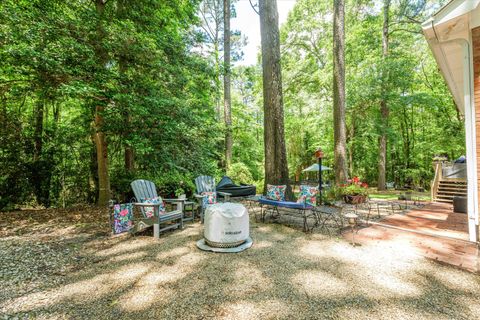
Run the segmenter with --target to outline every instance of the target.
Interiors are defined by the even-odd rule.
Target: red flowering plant
[[[360,195],[367,196],[368,194],[368,184],[364,182],[362,182],[359,178],[355,176],[339,186],[341,190],[341,194],[344,195],[355,196]]]

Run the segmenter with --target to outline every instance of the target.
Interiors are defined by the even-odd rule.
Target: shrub
[[[254,180],[251,173],[249,169],[245,164],[241,162],[237,162],[237,163],[232,164],[228,171],[227,170],[227,175],[235,182],[239,184],[242,183],[247,184],[251,184],[255,181]]]
[[[343,195],[342,193],[343,191],[341,187],[335,186],[331,186],[333,187],[327,189],[326,188],[324,201],[329,204],[329,203],[333,203],[338,200],[341,200]]]
[[[195,189],[194,181],[194,177],[190,173],[175,171],[170,171],[159,176],[157,176],[152,179],[155,183],[157,187],[160,194],[165,197],[173,198],[179,195],[184,193],[188,196],[194,193]]]
[[[357,177],[352,178],[354,179],[350,179],[345,183],[340,185],[340,191],[342,195],[368,195],[368,184],[364,182],[360,181],[361,180]]]

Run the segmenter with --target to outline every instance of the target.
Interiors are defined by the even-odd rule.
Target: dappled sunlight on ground
[[[237,266],[233,276],[232,282],[236,288],[229,294],[234,298],[245,298],[252,294],[267,291],[272,289],[273,285],[271,279],[264,275],[262,271],[255,265],[250,263],[244,262],[240,262]]]
[[[161,261],[168,258],[172,258],[184,255],[188,253],[191,249],[187,247],[175,247],[175,248],[165,251],[158,253],[156,257],[157,260]]]
[[[152,238],[150,242],[145,238],[141,238],[137,239],[128,239],[113,246],[107,249],[98,251],[96,253],[97,256],[105,256],[103,257],[112,256],[118,254],[124,254],[128,252],[134,253],[134,251],[138,251],[140,249],[145,249],[149,246],[154,245],[159,245],[159,242],[155,243]]]
[[[368,280],[368,286],[363,288],[368,296],[379,299],[389,297],[414,297],[422,295],[422,290],[418,287],[413,279],[409,279],[409,275],[403,275],[401,271],[393,273],[389,270],[385,271],[382,267],[380,270],[370,270]],[[370,289],[374,288],[374,290]]]
[[[298,272],[292,277],[292,281],[300,292],[304,292],[309,296],[334,297],[348,294],[350,288],[345,281],[341,280],[334,275],[328,272],[317,270],[310,271],[304,270]]]
[[[113,256],[109,258],[109,262],[116,262],[129,261],[133,259],[140,259],[146,256],[147,256],[147,252],[143,251],[140,251],[136,252],[132,252],[134,253],[129,252],[124,254],[116,255],[118,256]]]
[[[179,230],[176,232],[174,232],[168,236],[171,238],[186,238],[197,237],[201,235],[201,234],[200,230],[196,227],[190,224],[185,224],[184,228],[183,230]]]
[[[287,303],[276,300],[271,300],[255,302],[251,302],[242,300],[242,301],[228,303],[220,308],[218,319],[226,319],[245,320],[254,319],[274,319],[285,315],[291,313],[290,311],[291,307]]]
[[[101,274],[88,279],[72,283],[53,290],[43,291],[20,297],[4,303],[1,307],[8,310],[13,308],[19,311],[28,311],[35,308],[44,308],[68,299],[75,303],[82,303],[96,299],[110,292],[117,286],[127,286],[138,280],[140,276],[144,274],[151,269],[151,266],[143,263],[126,265],[113,273]]]
[[[263,225],[256,228],[256,231],[262,233],[271,233],[273,230],[273,226],[271,225],[265,224],[267,225]]]
[[[102,236],[96,228],[89,234],[87,228],[78,229],[67,226],[57,226],[56,236],[52,236],[48,242],[31,242],[28,232],[18,235],[7,232],[0,240],[0,254],[8,259],[0,262],[2,269],[0,276],[1,283],[6,290],[0,290],[0,314],[22,318],[49,319],[63,318],[106,319],[138,319],[145,318],[168,319],[287,319],[360,318],[371,319],[425,319],[480,318],[480,276],[432,263],[410,252],[407,238],[354,247],[348,241],[318,233],[306,234],[297,229],[274,223],[257,223],[252,220],[251,233],[254,243],[252,248],[237,254],[222,254],[199,251],[194,244],[201,236],[203,226],[198,223],[188,224],[185,229],[162,234],[159,240],[147,235],[132,237],[127,235],[118,237]],[[28,272],[36,265],[48,262],[41,277],[35,278],[35,286],[25,286],[30,283]],[[42,228],[36,223],[39,235]],[[29,261],[31,255],[35,260]]]
[[[274,245],[273,242],[264,240],[262,241],[254,241],[254,246],[251,247],[251,250],[256,250],[268,248]]]
[[[165,286],[167,283],[176,281],[184,277],[186,275],[179,272],[175,274],[175,270],[171,267],[165,269],[163,268],[157,272],[153,270],[144,276],[135,283],[135,286],[124,295],[119,298],[118,305],[123,311],[134,311],[145,310],[152,306],[155,303],[161,302],[165,303],[174,293],[172,289]]]
[[[469,282],[471,276],[467,273],[459,273],[457,269],[451,268],[444,268],[440,271],[433,272],[430,270],[425,272],[428,272],[446,287],[453,290],[460,290],[466,293],[475,294],[479,292],[474,292],[472,287]],[[480,276],[477,281],[480,285]],[[480,307],[480,300],[479,305]]]

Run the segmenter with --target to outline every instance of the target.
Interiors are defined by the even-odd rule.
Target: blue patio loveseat
[[[260,197],[258,201],[260,205],[261,209],[261,218],[262,222],[265,222],[265,216],[269,213],[273,216],[277,216],[277,218],[280,214],[278,207],[292,209],[296,212],[300,214],[303,219],[303,231],[306,232],[310,230],[307,223],[307,220],[309,213],[316,219],[315,226],[318,222],[314,210],[315,207],[301,203],[286,201],[280,201],[268,199],[264,197]]]

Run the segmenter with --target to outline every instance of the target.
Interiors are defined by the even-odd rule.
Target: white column
[[[473,68],[471,51],[469,43],[466,41],[462,41],[463,55],[463,70],[465,113],[466,156],[467,163],[468,217],[469,239],[471,241],[477,241],[478,209],[477,163],[476,138],[475,107],[473,103],[473,77],[472,72]]]

